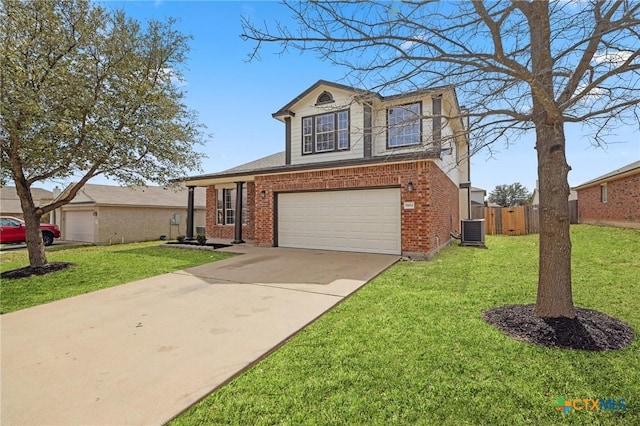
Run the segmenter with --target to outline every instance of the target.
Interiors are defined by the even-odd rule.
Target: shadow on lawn
[[[76,263],[64,262],[51,262],[41,267],[34,267],[28,266],[17,269],[7,271],[0,273],[0,279],[17,279],[46,274],[61,271],[76,266]],[[181,250],[166,250],[165,246],[161,245],[156,247],[151,247],[137,248],[122,250],[116,250],[109,253],[105,253],[105,256],[112,256],[116,257],[122,255],[128,256],[133,255],[143,257],[157,257],[180,260],[185,259],[185,252]],[[180,248],[197,249],[214,251],[219,248],[228,247],[228,245],[218,244],[208,244],[204,245],[198,245],[188,246],[182,245],[182,247],[175,246],[173,247]]]

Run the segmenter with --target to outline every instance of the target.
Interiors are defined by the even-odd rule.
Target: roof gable
[[[318,89],[336,90],[348,92],[359,98],[364,98],[375,99],[385,101],[394,101],[400,99],[421,96],[431,93],[441,93],[453,91],[453,98],[457,108],[458,108],[454,87],[450,85],[417,89],[412,91],[395,94],[387,96],[383,96],[378,93],[371,91],[357,88],[321,79],[301,93],[276,112],[271,115],[275,118],[280,119],[292,115],[292,110],[298,103],[303,101],[305,98]]]
[[[319,80],[304,91],[276,112],[271,115],[277,119],[292,115],[292,110],[298,103],[302,102],[305,98],[318,89],[324,89],[328,91],[335,90],[352,93],[352,94],[362,96],[372,96],[379,97],[379,95],[373,92],[337,83],[324,80]]]

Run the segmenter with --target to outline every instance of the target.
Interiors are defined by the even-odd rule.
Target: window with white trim
[[[421,101],[415,103],[391,107],[387,109],[387,144],[388,148],[400,147],[420,144],[422,140],[421,136],[422,132],[422,120]]]
[[[302,154],[308,154],[319,153],[343,150],[349,150],[350,146],[349,123],[349,110],[344,110],[335,112],[306,117],[302,117]]]
[[[234,189],[218,189],[216,194],[217,224],[220,225],[232,225],[235,223],[236,195],[237,191]],[[247,209],[247,193],[246,188],[243,188],[242,195],[242,223],[246,225]]]

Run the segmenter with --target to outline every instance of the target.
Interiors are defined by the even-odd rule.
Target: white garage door
[[[64,230],[64,234],[62,235],[62,239],[71,241],[88,242],[94,243],[94,221],[95,219],[92,211],[66,211],[64,214],[65,221]]]
[[[278,245],[282,247],[304,248],[394,254],[401,254],[400,189],[373,189],[367,190],[332,191],[279,194],[277,207]]]

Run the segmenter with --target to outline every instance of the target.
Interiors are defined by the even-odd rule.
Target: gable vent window
[[[344,110],[335,112],[307,117],[302,117],[302,154],[310,154],[335,151],[350,150],[349,110]]]
[[[324,91],[318,96],[316,104],[317,105],[325,104],[334,102],[334,100],[332,94],[326,91]]]

